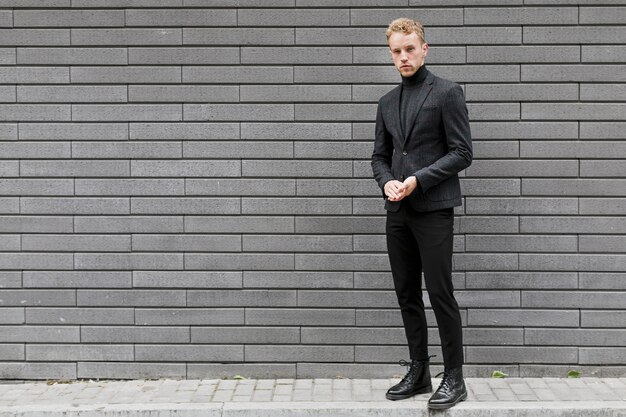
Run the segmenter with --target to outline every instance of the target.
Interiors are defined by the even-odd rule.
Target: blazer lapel
[[[389,101],[390,105],[386,108],[389,113],[391,124],[387,129],[393,129],[397,132],[393,132],[394,136],[404,139],[404,132],[400,122],[400,113],[399,111],[401,86],[396,86],[390,93]]]
[[[403,132],[405,133],[403,137],[405,142],[409,138],[415,124],[415,121],[425,101],[429,94],[432,89],[432,85],[434,81],[434,76],[429,72],[424,80],[424,84],[420,90],[417,96],[415,103],[415,111],[411,112],[410,121],[408,125],[410,128],[408,132]]]

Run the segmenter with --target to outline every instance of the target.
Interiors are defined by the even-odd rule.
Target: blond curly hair
[[[387,41],[394,32],[401,32],[408,35],[412,33],[416,33],[421,42],[425,44],[425,32],[424,27],[421,23],[409,18],[399,18],[392,21],[387,28],[386,33]]]

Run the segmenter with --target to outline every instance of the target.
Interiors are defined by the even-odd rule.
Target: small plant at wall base
[[[492,378],[504,378],[509,375],[505,373],[497,370],[494,370],[492,374]]]

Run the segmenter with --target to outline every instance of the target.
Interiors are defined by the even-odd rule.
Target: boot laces
[[[410,361],[400,360],[399,363],[401,366],[405,366],[407,368],[407,372],[405,376],[403,377],[402,381],[404,381],[408,379],[413,378],[418,368],[417,366],[412,366],[413,362],[414,361]],[[430,359],[431,358],[437,356],[435,355],[430,355],[432,356],[428,356],[427,360],[423,361],[419,361],[422,362],[428,363]]]
[[[436,378],[442,375],[443,375],[443,377],[438,389],[439,390],[449,390],[452,388],[451,377],[450,373],[444,371],[442,372],[441,372],[435,376]]]

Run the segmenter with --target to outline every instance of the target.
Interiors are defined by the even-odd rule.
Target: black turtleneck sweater
[[[415,111],[416,105],[417,97],[427,73],[425,65],[422,65],[412,76],[406,77],[402,77],[402,81],[400,105],[400,121],[405,135],[407,135],[410,128],[409,123],[411,111]]]

